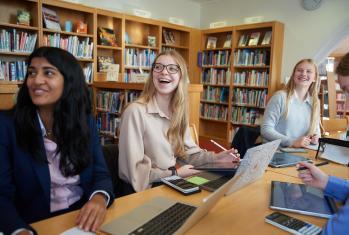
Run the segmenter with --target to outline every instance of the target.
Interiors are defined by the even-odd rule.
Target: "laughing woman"
[[[286,86],[286,90],[279,91],[269,101],[264,114],[264,120],[261,126],[261,135],[266,141],[270,141],[278,139],[282,139],[281,146],[304,147],[310,144],[317,144],[320,136],[320,129],[319,122],[320,120],[318,92],[319,84],[319,79],[317,67],[311,59],[303,59],[296,64],[293,70],[292,76]]]
[[[81,209],[75,223],[82,229],[96,231],[104,220],[107,206],[113,202],[113,187],[104,160],[99,142],[94,120],[91,116],[91,109],[88,92],[83,72],[79,64],[73,55],[59,48],[47,47],[42,47],[35,50],[28,59],[28,71],[24,82],[19,91],[17,102],[13,109],[0,114],[0,230],[6,234],[32,234],[33,229],[28,225],[30,223],[73,210]]]
[[[119,138],[119,177],[131,184],[134,190],[138,192],[146,189],[150,187],[161,178],[178,173],[179,176],[186,177],[198,172],[192,169],[192,165],[201,164],[206,162],[219,161],[224,162],[233,161],[236,157],[229,153],[234,153],[236,149],[231,149],[217,154],[204,151],[195,144],[190,135],[188,124],[187,94],[188,80],[188,76],[185,61],[176,51],[167,51],[159,54],[155,59],[151,70],[150,77],[146,83],[144,90],[139,99],[129,105],[122,114]],[[179,157],[185,164],[176,170],[174,167]]]

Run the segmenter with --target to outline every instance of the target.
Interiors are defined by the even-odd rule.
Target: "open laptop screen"
[[[333,199],[325,196],[324,195],[322,190],[302,184],[298,184],[285,182],[272,181],[271,189],[271,193],[270,208],[275,209],[293,212],[325,218],[330,218],[337,210]]]

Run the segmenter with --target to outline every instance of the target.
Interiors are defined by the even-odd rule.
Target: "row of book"
[[[234,65],[237,66],[264,66],[269,65],[270,61],[270,51],[265,49],[240,49],[234,52]]]
[[[218,105],[214,105],[205,103],[201,103],[200,106],[201,117],[211,119],[219,120],[223,121],[227,121],[228,109],[226,106]]]
[[[263,117],[263,114],[257,109],[242,107],[237,107],[232,109],[232,123],[235,124],[241,124],[256,125],[260,125],[262,121]]]
[[[336,93],[336,100],[346,100],[346,95],[343,93]]]
[[[262,41],[261,38],[261,32],[253,32],[250,34],[242,34],[239,39],[238,46],[242,47],[243,46],[250,46],[265,45],[269,45],[271,42],[272,32],[270,31],[266,31],[268,32],[265,32]]]
[[[124,92],[120,91],[114,92],[105,91],[101,91],[96,94],[96,107],[97,111],[101,111],[116,114],[120,114],[124,105],[125,100],[125,96]]]
[[[259,86],[268,86],[269,74],[267,71],[260,71],[253,70],[249,71],[237,72],[234,74],[234,84],[239,85]]]
[[[266,89],[258,90],[250,89],[246,89],[234,88],[233,91],[233,96],[232,100],[234,104],[241,105],[250,105],[262,108],[266,106],[267,95],[267,91]]]
[[[93,42],[90,42],[90,38],[87,37],[82,40],[79,39],[78,36],[62,36],[58,33],[53,33],[55,34],[45,34],[43,37],[43,45],[46,46],[57,47],[66,50],[72,54],[77,58],[84,59],[92,59],[93,51]]]
[[[337,103],[336,105],[336,109],[338,112],[342,112],[346,110],[346,105],[343,103]]]
[[[210,101],[214,102],[227,103],[229,98],[229,88],[227,87],[215,87],[208,86],[203,89],[202,99],[205,101]]]
[[[97,129],[100,134],[105,134],[111,136],[115,138],[116,136],[117,131],[119,127],[120,121],[120,117],[118,117],[109,113],[98,113],[97,116],[96,120],[97,124]]]
[[[135,66],[150,67],[155,59],[156,55],[156,52],[153,50],[144,49],[132,48],[126,48],[125,53],[125,66]]]
[[[23,81],[25,77],[27,70],[27,62],[25,61],[0,61],[0,80],[11,81]]]
[[[0,49],[1,51],[14,52],[19,52],[30,53],[34,50],[36,43],[37,37],[37,33],[34,33],[30,34],[26,32],[19,32],[15,29],[8,30],[2,29],[0,31]]]
[[[200,67],[205,66],[228,66],[230,63],[230,51],[229,51],[223,50],[225,51],[208,51],[201,53],[198,54],[199,58],[198,59],[199,64],[200,62]]]
[[[230,83],[231,73],[229,69],[222,69],[210,68],[202,71],[201,76],[201,81],[203,84],[222,85],[229,85]]]
[[[149,77],[149,73],[145,72],[142,72],[138,70],[132,69],[127,69],[124,73],[124,78],[123,82],[128,83],[145,83],[146,81]]]

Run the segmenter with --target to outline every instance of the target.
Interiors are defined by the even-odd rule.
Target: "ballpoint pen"
[[[215,141],[211,139],[210,142],[211,142],[218,147],[223,150],[225,151],[228,150],[221,145]],[[229,153],[235,157],[237,157],[240,159],[238,160],[241,161],[241,159],[238,157],[241,155],[238,153],[236,153],[236,156],[232,153]]]

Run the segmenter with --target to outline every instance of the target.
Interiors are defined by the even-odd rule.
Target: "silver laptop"
[[[195,206],[184,203],[165,197],[156,197],[142,205],[134,209],[130,212],[102,226],[101,230],[110,234],[116,234],[120,235],[129,234],[135,235],[142,234],[182,234],[189,229],[208,213],[225,194],[229,194],[243,187],[258,178],[262,175],[281,140],[279,140],[263,145],[266,150],[272,151],[271,156],[265,154],[263,150],[252,148],[252,152],[262,153],[260,157],[256,154],[252,154],[245,163],[241,164],[235,176],[208,197],[203,199],[202,205]],[[262,170],[256,169],[263,166]],[[247,174],[252,174],[248,178]],[[173,217],[171,213],[176,214]]]
[[[280,140],[276,140],[271,142],[270,142],[248,149],[245,154],[244,157],[236,171],[237,172],[228,172],[224,174],[218,173],[220,172],[210,171],[202,172],[192,178],[198,177],[208,182],[199,185],[204,190],[212,191],[216,190],[226,182],[237,174],[244,173],[243,178],[244,186],[248,182],[252,182],[262,176],[264,172],[274,155],[280,143]],[[234,189],[233,187],[227,194],[229,194],[239,189],[237,184]],[[251,167],[253,168],[252,172],[247,171],[250,165],[255,165]],[[258,171],[254,170],[258,167]]]

